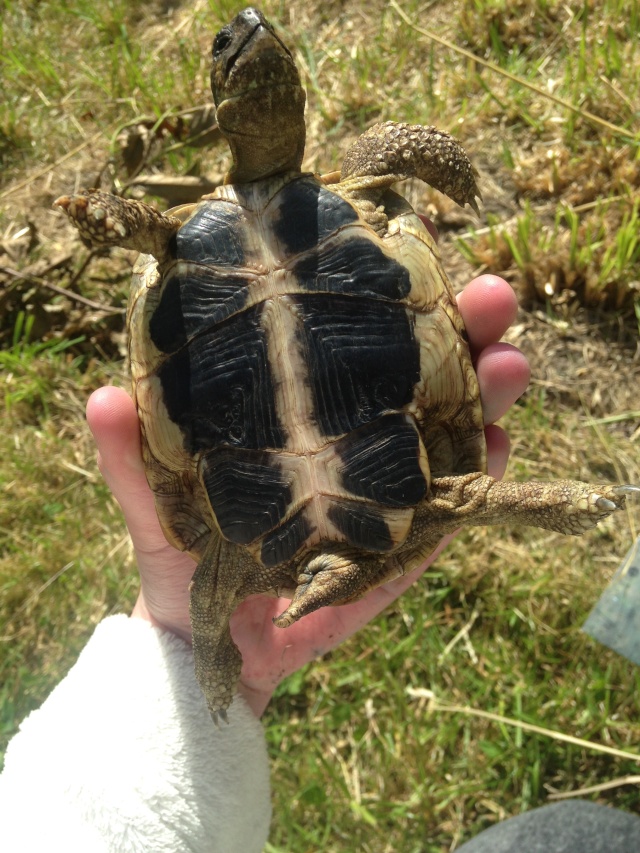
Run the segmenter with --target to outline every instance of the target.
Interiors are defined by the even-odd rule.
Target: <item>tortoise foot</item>
[[[63,210],[88,245],[100,247],[117,246],[153,255],[160,263],[169,258],[171,241],[181,224],[180,219],[159,212],[143,202],[124,198],[96,190],[89,190],[70,196],[63,196],[54,201],[54,206]]]

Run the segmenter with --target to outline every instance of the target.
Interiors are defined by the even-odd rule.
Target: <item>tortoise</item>
[[[479,388],[453,290],[441,265],[434,239],[408,203],[390,187],[413,175],[477,212],[476,172],[456,139],[435,128],[386,121],[367,130],[348,150],[340,173],[323,178],[301,171],[305,140],[305,96],[293,56],[261,13],[249,7],[219,31],[214,41],[211,80],[219,127],[231,150],[232,163],[224,184],[198,202],[162,214],[144,203],[93,190],[56,201],[91,244],[138,249],[128,313],[130,361],[147,474],[166,539],[197,561],[190,592],[195,669],[212,717],[225,719],[243,663],[228,628],[233,610],[250,594],[267,593],[292,599],[275,624],[283,628],[322,606],[353,602],[374,588],[419,566],[443,536],[464,524],[522,523],[571,534],[580,534],[622,506],[631,486],[595,486],[568,480],[540,483],[501,482],[488,477]]]

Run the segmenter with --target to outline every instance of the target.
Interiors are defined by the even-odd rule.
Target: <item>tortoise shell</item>
[[[213,525],[231,543],[244,547],[261,566],[290,565],[290,594],[294,593],[300,558],[338,543],[380,555],[396,550],[408,537],[416,506],[426,497],[431,477],[486,470],[486,454],[478,387],[455,298],[427,228],[402,198],[389,190],[383,201],[390,225],[383,239],[363,220],[355,206],[313,175],[296,175],[243,185],[223,185],[191,210],[175,237],[175,259],[160,272],[154,258],[142,256],[135,272],[129,312],[131,371],[143,431],[147,469],[163,527],[173,545],[201,560]]]

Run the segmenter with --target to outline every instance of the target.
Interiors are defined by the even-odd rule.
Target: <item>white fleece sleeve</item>
[[[142,620],[113,615],[101,622],[73,668],[38,711],[32,712],[8,747],[4,772],[0,778],[0,848],[8,853],[63,850],[67,853],[135,852],[157,853],[259,853],[266,842],[270,819],[269,769],[262,726],[239,696],[228,711],[229,724],[214,726],[194,676],[191,648],[179,638],[154,628]]]

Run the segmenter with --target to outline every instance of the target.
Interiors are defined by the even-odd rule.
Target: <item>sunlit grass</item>
[[[401,3],[410,21],[573,106],[566,107],[407,26],[390,2],[268,3],[261,4],[295,50],[309,95],[306,167],[325,172],[337,167],[349,143],[373,121],[391,119],[439,125],[459,136],[481,171],[485,204],[482,221],[451,219],[451,209],[430,191],[418,196],[443,230],[465,227],[460,246],[475,270],[504,273],[536,313],[520,317],[514,339],[534,360],[534,385],[506,419],[514,447],[510,475],[517,479],[561,477],[640,482],[634,352],[640,322],[638,224],[639,3],[620,0],[570,4],[541,0]],[[432,691],[440,702],[468,706],[637,752],[639,671],[580,633],[580,626],[638,530],[637,507],[581,540],[541,532],[475,530],[464,532],[421,582],[359,636],[282,684],[264,718],[273,766],[274,820],[269,851],[443,852],[504,816],[544,803],[550,791],[574,789],[639,771],[634,763],[478,717],[431,709],[423,691]],[[135,594],[135,569],[119,511],[99,477],[83,412],[90,391],[105,380],[126,383],[122,363],[108,361],[122,346],[120,318],[98,314],[81,323],[73,298],[41,295],[38,264],[69,254],[61,268],[51,263],[43,275],[109,307],[124,293],[129,256],[122,252],[92,260],[49,206],[56,195],[80,185],[127,186],[118,132],[143,120],[153,129],[190,107],[208,104],[210,38],[245,2],[197,2],[176,7],[138,2],[27,4],[6,0],[0,20],[0,67],[4,96],[0,108],[0,268],[27,269],[24,282],[8,275],[2,301],[0,476],[0,722],[5,741],[69,668],[96,622],[109,612],[127,610]],[[179,175],[222,175],[228,160],[224,143],[197,148],[167,133],[144,164],[150,171]],[[620,786],[601,800],[638,811],[638,788]],[[579,312],[585,304],[609,318],[604,341]],[[27,249],[14,237],[30,225],[36,237]],[[589,112],[615,128],[592,122]]]

